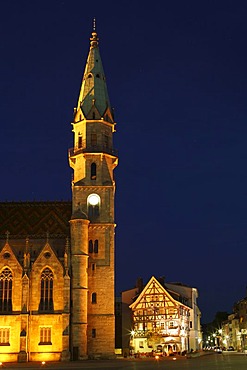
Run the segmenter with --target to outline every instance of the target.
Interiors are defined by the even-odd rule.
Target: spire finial
[[[90,49],[96,48],[98,45],[98,39],[96,29],[96,18],[93,18],[93,24],[92,37],[90,39]]]

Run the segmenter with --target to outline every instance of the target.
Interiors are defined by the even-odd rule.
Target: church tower
[[[83,77],[77,105],[74,111],[73,127],[74,139],[74,146],[69,153],[69,162],[74,171],[72,186],[72,215],[70,223],[71,233],[71,297],[72,301],[71,314],[71,349],[73,359],[105,357],[114,356],[115,340],[114,297],[115,279],[114,264],[115,260],[114,251],[114,207],[115,185],[113,171],[118,162],[117,156],[113,146],[113,134],[115,130],[114,118],[108,95],[106,81],[99,50],[98,37],[94,27],[90,41],[90,48]]]

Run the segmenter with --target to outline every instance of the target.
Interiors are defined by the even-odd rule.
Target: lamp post
[[[134,348],[135,350],[134,339],[135,331],[133,330],[131,330],[130,335],[130,354],[132,357],[134,353],[133,352]]]
[[[217,346],[217,338],[215,333],[213,333],[214,343],[215,346]]]

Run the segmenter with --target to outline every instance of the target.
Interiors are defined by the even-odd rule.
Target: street
[[[104,360],[88,360],[80,362],[58,363],[49,363],[42,365],[41,363],[9,364],[3,364],[0,368],[24,370],[25,369],[34,370],[41,369],[52,370],[75,369],[90,370],[94,369],[101,370],[156,370],[172,370],[170,369],[179,370],[223,370],[247,370],[247,356],[242,354],[233,354],[225,353],[223,354],[211,354],[189,359],[182,357],[175,358],[169,357],[157,360],[153,359],[130,359]]]

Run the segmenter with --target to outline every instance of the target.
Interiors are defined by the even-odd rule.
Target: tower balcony
[[[116,149],[110,148],[106,146],[102,145],[98,144],[100,145],[91,145],[84,147],[79,147],[81,148],[76,147],[70,148],[69,151],[69,157],[72,157],[78,154],[85,153],[103,153],[111,155],[117,157],[118,155],[118,153]]]

